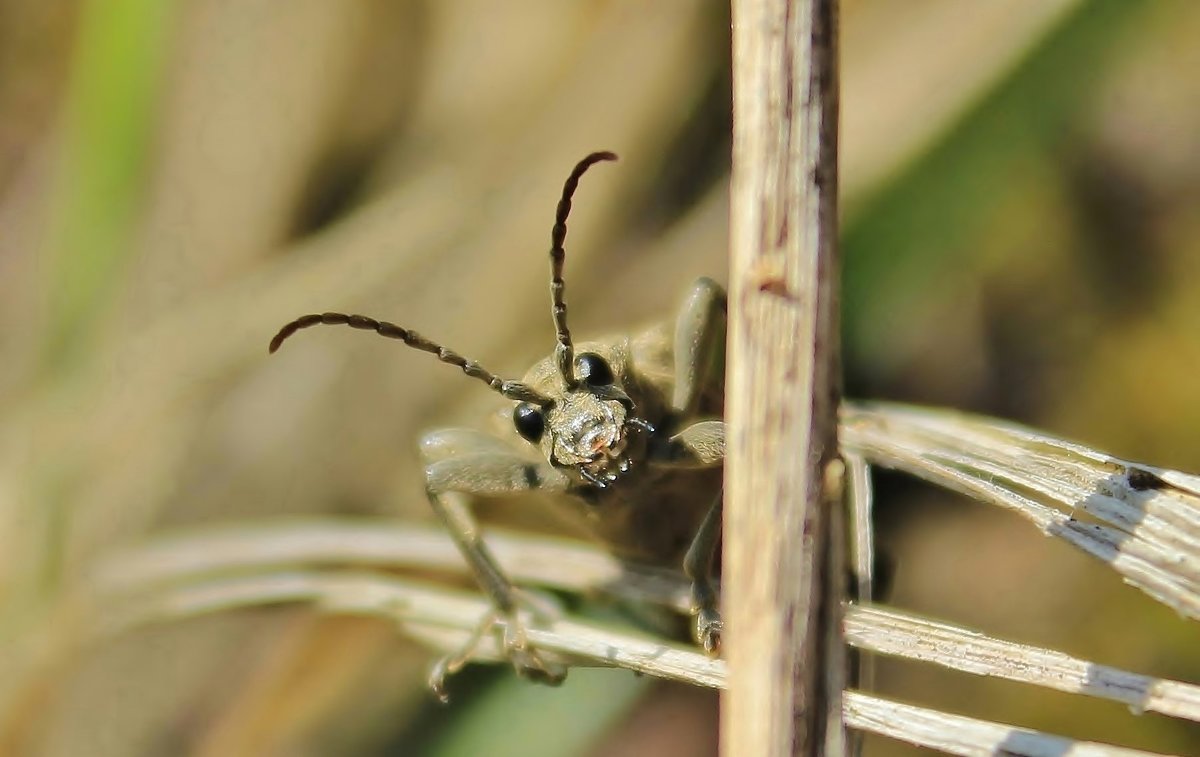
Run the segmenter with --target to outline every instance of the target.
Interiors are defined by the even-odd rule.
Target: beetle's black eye
[[[513,417],[515,427],[519,435],[532,443],[537,443],[544,434],[545,426],[545,418],[542,408],[529,403],[520,403],[514,408]]]
[[[614,379],[611,368],[606,360],[597,353],[584,353],[578,356],[577,365],[578,375],[584,384],[595,387],[611,385]]]

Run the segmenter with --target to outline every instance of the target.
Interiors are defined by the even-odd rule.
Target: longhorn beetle
[[[673,324],[662,324],[643,333],[575,345],[567,324],[563,276],[566,224],[579,179],[594,163],[617,160],[612,152],[595,152],[578,162],[565,182],[551,234],[551,305],[557,341],[553,354],[534,365],[520,382],[502,379],[476,363],[406,328],[364,316],[329,312],[302,316],[282,327],[268,345],[272,354],[296,331],[316,325],[342,325],[368,330],[437,356],[513,402],[508,439],[469,429],[446,429],[426,434],[420,443],[428,499],[495,608],[459,653],[439,660],[430,675],[430,686],[444,700],[443,679],[463,666],[482,637],[500,623],[503,629],[503,648],[518,673],[555,685],[563,680],[566,670],[531,649],[516,611],[525,600],[502,571],[482,539],[464,497],[513,495],[533,491],[560,494],[586,517],[608,548],[622,558],[682,568],[691,581],[696,640],[712,654],[720,642],[721,622],[711,576],[720,534],[725,427],[722,420],[726,295],[719,285],[705,277],[694,283]]]

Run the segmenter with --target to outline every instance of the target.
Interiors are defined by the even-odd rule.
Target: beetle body
[[[495,626],[503,631],[503,647],[519,673],[550,683],[561,682],[566,670],[529,648],[518,612],[523,598],[492,557],[469,510],[471,498],[509,496],[537,492],[561,496],[613,552],[625,559],[682,568],[691,580],[697,639],[708,651],[716,650],[721,626],[710,575],[719,541],[725,430],[722,420],[726,297],[721,287],[707,278],[694,283],[673,321],[635,336],[575,344],[566,323],[563,272],[567,218],[579,179],[592,164],[617,157],[611,153],[592,153],[577,164],[564,185],[551,235],[551,302],[557,343],[553,354],[533,366],[521,381],[504,380],[472,361],[402,326],[364,316],[330,313],[305,315],[285,325],[270,342],[271,353],[296,331],[316,325],[346,325],[395,339],[455,366],[513,402],[505,412],[507,429],[495,435],[469,429],[445,429],[425,434],[420,443],[428,500],[495,607],[461,653],[441,660],[431,673],[430,684],[443,699],[442,680],[467,662],[481,638]]]
[[[647,437],[640,433],[627,442],[631,468],[606,489],[585,485],[569,491],[561,504],[612,553],[624,560],[678,569],[716,492],[722,490],[722,467],[662,467],[645,462]],[[681,420],[673,416],[671,403],[674,384],[674,354],[671,325],[663,322],[631,337],[621,336],[580,343],[577,347],[582,354],[600,354],[613,369],[615,380],[625,388],[639,414],[655,428],[657,434],[672,434]],[[715,357],[695,411],[695,419],[723,417],[723,350]],[[523,378],[523,382],[548,394],[562,389],[552,356],[535,363]],[[514,432],[510,408],[496,414],[496,434],[512,437],[513,445],[529,444]],[[544,442],[538,447],[543,456],[547,456]]]

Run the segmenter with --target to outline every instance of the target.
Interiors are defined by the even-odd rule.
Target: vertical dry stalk
[[[836,0],[733,0],[734,118],[728,400],[727,500],[725,542],[726,651],[732,676],[722,712],[722,748],[725,755],[839,754],[845,750],[840,709],[844,657],[840,635],[841,534],[840,485],[842,468],[836,460],[836,411],[840,391],[836,300],[837,138]]]

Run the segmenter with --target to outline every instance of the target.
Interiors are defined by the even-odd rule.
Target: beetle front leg
[[[700,278],[693,286],[677,318],[674,339],[674,385],[672,403],[676,418],[690,418],[696,414],[705,387],[723,367],[719,358],[725,345],[727,301],[726,294],[720,285],[708,278]],[[710,654],[718,649],[722,627],[716,593],[712,580],[712,568],[720,541],[723,496],[719,492],[700,526],[685,556],[683,570],[691,581],[691,605],[696,621],[694,632],[697,642]],[[672,437],[657,451],[660,460],[669,464],[693,467],[706,467],[723,464],[725,442],[724,423],[720,421],[704,421],[688,427]]]
[[[723,624],[718,606],[718,596],[713,584],[713,566],[720,543],[723,509],[723,491],[717,493],[686,552],[682,568],[691,583],[691,610],[695,620],[693,631],[695,639],[706,652],[713,654],[719,649]],[[660,454],[676,465],[691,467],[707,467],[723,465],[725,453],[725,425],[723,421],[702,421],[692,425],[670,438]]]
[[[723,464],[725,452],[725,422],[717,420],[696,422],[665,440],[652,442],[649,452],[649,460],[654,464],[682,468],[712,468]]]
[[[727,299],[724,289],[711,279],[702,277],[696,281],[677,317],[674,335],[674,380],[672,408],[677,418],[689,418],[695,415],[705,387],[715,371],[722,371],[723,367],[716,364],[725,346]]]
[[[722,492],[718,492],[707,512],[684,557],[683,571],[691,581],[691,610],[696,619],[694,635],[698,643],[710,654],[718,650],[723,626],[718,608],[718,597],[712,581],[712,568],[720,541],[722,514]],[[651,460],[659,465],[689,468],[707,468],[723,464],[725,449],[725,425],[723,421],[710,420],[698,422],[651,448]]]
[[[718,596],[712,580],[713,563],[720,540],[722,521],[722,502],[723,492],[718,492],[684,557],[683,570],[691,582],[691,611],[696,620],[693,632],[697,642],[711,655],[719,649],[723,623],[718,607]]]
[[[426,460],[426,491],[431,506],[470,566],[481,587],[489,597],[494,609],[459,652],[440,660],[431,671],[430,686],[445,701],[444,678],[460,669],[470,658],[478,644],[497,623],[504,623],[504,651],[519,674],[555,686],[565,678],[566,671],[559,665],[546,661],[527,645],[524,628],[516,614],[521,603],[519,591],[506,576],[483,540],[463,495],[502,496],[531,491],[566,491],[567,478],[545,462],[531,462],[504,448],[501,441],[482,433],[466,430],[452,429],[430,434],[421,441],[422,453]]]

